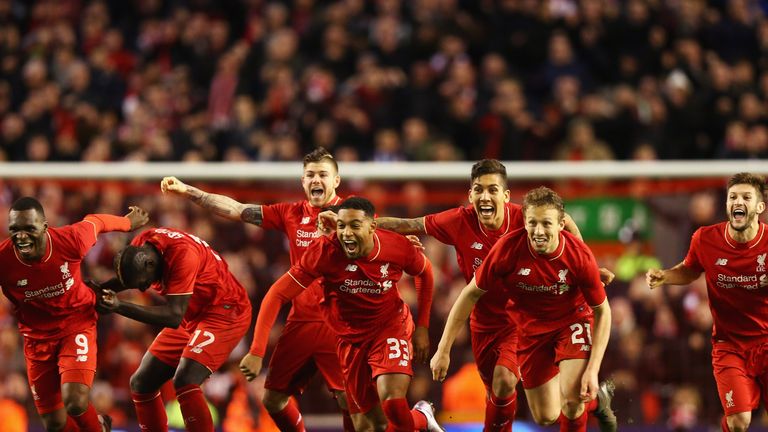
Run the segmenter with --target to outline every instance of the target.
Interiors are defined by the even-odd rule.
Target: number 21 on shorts
[[[592,343],[591,327],[589,323],[574,323],[569,327],[572,332],[571,339],[571,343],[574,345],[580,344],[581,345],[587,344],[591,347]]]

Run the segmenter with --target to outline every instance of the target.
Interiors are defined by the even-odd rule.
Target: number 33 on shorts
[[[205,346],[212,344],[215,340],[214,334],[208,331],[202,331],[198,329],[194,333],[188,345],[188,346],[192,347],[191,351],[197,354],[200,354]],[[202,339],[196,344],[202,333]]]
[[[389,352],[388,359],[394,359],[401,358],[399,366],[407,366],[410,359],[409,345],[408,341],[403,339],[391,338],[387,338],[386,343],[388,344]]]

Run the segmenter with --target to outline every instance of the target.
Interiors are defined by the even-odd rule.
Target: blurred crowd
[[[652,425],[682,430],[719,423],[721,411],[711,370],[710,349],[711,320],[703,280],[688,286],[649,290],[643,276],[648,268],[674,265],[684,257],[691,233],[699,226],[714,223],[723,218],[724,191],[706,189],[687,194],[649,196],[642,201],[652,212],[652,236],[644,237],[631,220],[626,221],[614,248],[598,254],[599,264],[613,270],[618,277],[607,289],[613,312],[613,331],[600,377],[614,379],[617,387],[615,404],[621,424]],[[197,234],[219,251],[248,291],[256,311],[269,286],[289,267],[288,243],[282,234],[218,218],[180,198],[162,196],[154,183],[135,193],[126,185],[97,187],[78,185],[73,188],[59,183],[21,181],[0,184],[0,226],[7,227],[7,210],[14,199],[26,194],[41,198],[52,227],[74,222],[91,212],[125,215],[128,205],[140,205],[151,213],[152,225],[176,227]],[[128,391],[129,378],[158,329],[119,316],[105,315],[99,321],[99,370],[93,396],[96,408],[112,414],[117,425],[132,425],[135,421]],[[455,420],[480,421],[484,412],[484,389],[474,368],[468,332],[460,335],[454,347],[451,372],[443,386],[432,382],[427,365],[417,366],[409,400],[429,399]],[[236,366],[250,344],[250,334],[233,353],[229,363],[203,387],[226,431],[265,431],[272,427],[260,404],[263,382],[246,383]],[[0,415],[26,413],[33,424],[37,421],[26,380],[19,334],[6,299],[0,295]],[[465,284],[457,266],[453,249],[425,237],[426,253],[434,264],[436,286],[430,331],[433,347],[438,342],[450,307]],[[422,184],[402,183],[393,193],[411,200],[412,206],[377,205],[378,214],[414,217],[463,203],[432,204]],[[130,238],[128,233],[103,234],[85,261],[85,275],[98,281],[112,277],[112,255]],[[305,415],[334,414],[338,409],[319,379],[300,400]],[[415,293],[408,279],[401,285],[402,296],[415,308]],[[156,302],[154,295],[129,292],[133,302]],[[236,188],[226,189],[219,190],[243,201],[260,199],[241,196]],[[522,393],[518,418],[531,420]],[[364,184],[360,193],[378,188],[378,184]],[[274,343],[280,330],[279,324],[272,333]]]
[[[512,160],[759,158],[768,156],[768,21],[764,16],[768,3],[761,0],[375,0],[232,0],[223,2],[211,0],[0,0],[0,161],[97,161],[294,160],[312,146],[326,146],[341,160],[472,160],[484,157]]]

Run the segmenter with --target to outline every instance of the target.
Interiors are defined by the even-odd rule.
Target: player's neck
[[[483,224],[484,228],[490,231],[494,231],[498,230],[502,227],[504,220],[504,214],[501,214],[488,224]]]
[[[315,206],[318,208],[325,208],[331,206],[337,198],[335,191],[328,197],[328,199],[319,206]],[[312,204],[311,200],[308,200],[311,206],[316,207]]]
[[[740,231],[733,229],[729,222],[728,227],[728,233],[731,238],[735,241],[739,243],[746,243],[751,241],[757,236],[759,229],[759,223],[757,220],[744,230]]]

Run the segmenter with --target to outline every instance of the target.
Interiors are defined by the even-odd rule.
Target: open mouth
[[[537,247],[542,247],[546,246],[547,242],[547,239],[545,238],[533,238],[532,240],[534,245]]]
[[[732,217],[734,221],[739,222],[743,221],[746,217],[747,213],[745,209],[739,208],[737,208],[732,211]]]
[[[344,239],[343,244],[345,250],[348,255],[353,255],[356,253],[358,246],[356,241],[352,240],[345,240]]]
[[[321,198],[324,196],[324,192],[323,188],[314,188],[310,189],[310,196],[313,198]]]
[[[23,255],[28,255],[32,253],[33,249],[33,243],[31,242],[19,242],[14,244],[18,252]]]
[[[480,205],[479,208],[479,214],[484,217],[490,217],[494,215],[495,211],[494,207],[490,205]]]

